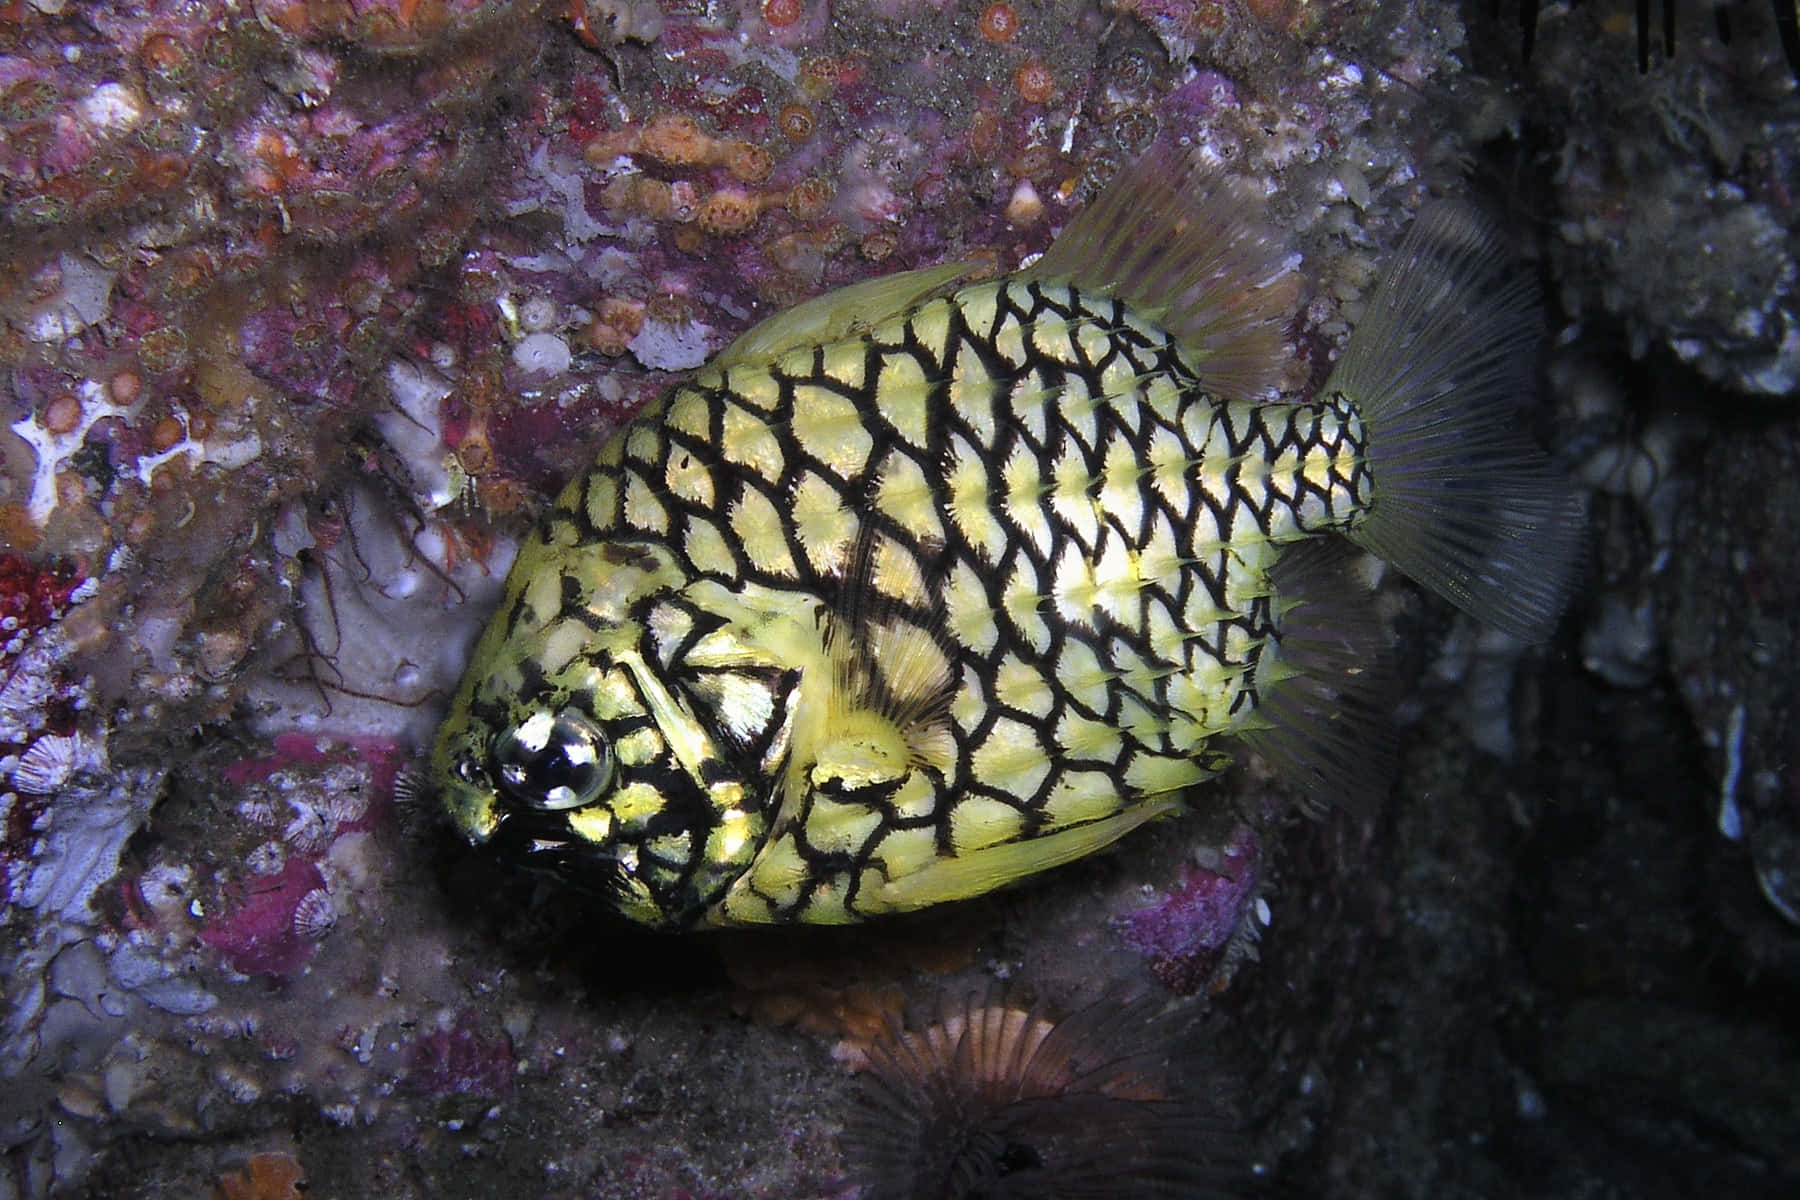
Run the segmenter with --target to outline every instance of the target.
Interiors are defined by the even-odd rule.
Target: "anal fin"
[[[1396,770],[1398,741],[1392,718],[1398,683],[1390,667],[1386,633],[1374,611],[1371,592],[1354,575],[1355,550],[1339,539],[1323,539],[1286,547],[1270,573],[1278,615],[1278,638],[1265,649],[1257,674],[1258,701],[1254,719],[1237,736],[1301,793],[1307,808],[1320,809],[1335,803],[1356,812],[1365,812],[1385,796]]]

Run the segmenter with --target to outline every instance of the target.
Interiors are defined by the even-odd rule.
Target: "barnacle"
[[[78,734],[71,736],[48,735],[37,738],[20,757],[11,777],[12,783],[21,792],[45,796],[55,794],[76,771],[93,764],[97,757],[97,749],[83,736]]]
[[[1114,120],[1112,130],[1114,139],[1124,153],[1134,157],[1146,151],[1156,139],[1160,128],[1160,123],[1154,113],[1148,109],[1132,108],[1121,112]]]
[[[1156,70],[1149,56],[1142,49],[1128,48],[1112,59],[1107,68],[1116,87],[1126,92],[1137,92],[1145,89],[1156,75]]]
[[[316,941],[323,939],[335,926],[338,915],[337,906],[329,891],[323,888],[314,888],[305,893],[295,907],[292,918],[294,933],[303,940]]]
[[[846,1147],[871,1200],[936,1200],[973,1197],[1151,1196],[1212,1197],[1232,1195],[1245,1179],[1243,1145],[1224,1115],[1224,1102],[1186,1091],[1186,1085],[1214,1074],[1193,1053],[1192,1009],[1166,1009],[1156,999],[1108,996],[1057,1022],[1041,1009],[979,999],[946,1010],[935,1024],[913,1033],[891,1028],[866,1050],[867,1071],[845,1125]]]

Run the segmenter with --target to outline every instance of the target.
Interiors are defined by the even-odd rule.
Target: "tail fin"
[[[1455,205],[1439,204],[1420,216],[1398,249],[1394,271],[1379,288],[1325,390],[1344,393],[1364,419],[1373,489],[1372,506],[1348,537],[1481,620],[1529,642],[1548,639],[1568,598],[1582,541],[1580,501],[1518,427],[1522,403],[1531,397],[1540,325],[1533,279],[1508,274],[1500,242],[1479,218]]]

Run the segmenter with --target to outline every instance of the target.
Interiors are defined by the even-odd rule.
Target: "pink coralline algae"
[[[1226,842],[1218,859],[1207,868],[1184,862],[1179,883],[1156,904],[1117,919],[1114,923],[1126,944],[1150,960],[1151,969],[1173,990],[1191,992],[1206,984],[1216,971],[1229,968],[1232,947],[1253,934],[1245,932],[1257,891],[1261,843],[1254,829],[1241,824]]]
[[[31,872],[43,811],[70,771],[92,759],[90,742],[75,735],[77,710],[84,698],[80,688],[62,677],[58,664],[63,652],[55,643],[55,628],[69,609],[81,582],[73,570],[38,566],[15,554],[0,552],[0,835],[0,878],[6,904],[15,898],[15,884]]]
[[[516,1070],[516,1059],[511,1040],[504,1031],[496,1031],[490,1036],[479,1033],[466,1015],[450,1027],[436,1030],[418,1039],[409,1049],[403,1079],[411,1091],[434,1097],[465,1095],[500,1098],[511,1090]]]
[[[0,681],[10,672],[29,640],[59,619],[69,608],[71,596],[80,582],[79,575],[69,570],[37,565],[17,554],[0,552]]]
[[[392,800],[396,778],[406,757],[404,749],[388,739],[369,737],[318,737],[299,734],[281,734],[272,739],[273,754],[234,763],[224,772],[228,781],[241,786],[270,783],[291,784],[293,774],[304,773],[315,786],[338,832],[371,829],[380,818],[382,808]]]
[[[244,974],[283,975],[299,969],[316,949],[316,941],[303,936],[294,918],[305,897],[323,888],[324,880],[317,867],[309,861],[293,858],[277,874],[248,879],[223,916],[200,933],[201,941],[219,950],[231,967]]]
[[[284,734],[273,741],[274,755],[235,763],[222,772],[226,781],[243,789],[243,809],[255,836],[274,835],[247,854],[237,877],[224,888],[223,911],[200,931],[201,942],[216,949],[232,969],[246,975],[284,976],[304,968],[337,919],[337,902],[333,900],[331,850],[343,837],[370,833],[388,811],[400,758],[393,743],[366,738],[353,743]]]

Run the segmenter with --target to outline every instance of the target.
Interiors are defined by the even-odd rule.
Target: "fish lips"
[[[487,849],[510,863],[537,874],[550,876],[562,883],[607,899],[625,892],[624,871],[614,846],[596,844],[575,834],[568,826],[565,813],[548,813],[508,811],[487,843]]]

